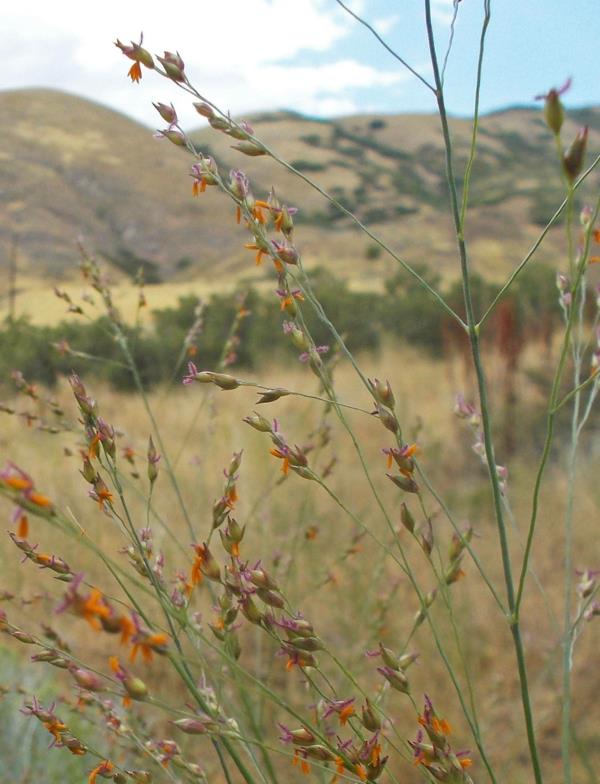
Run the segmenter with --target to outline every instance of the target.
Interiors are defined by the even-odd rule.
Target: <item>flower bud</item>
[[[289,638],[289,644],[298,649],[304,651],[310,651],[312,652],[320,650],[324,650],[324,644],[318,637],[312,636],[308,637],[300,636],[294,636]]]
[[[239,556],[239,544],[234,539],[230,537],[227,531],[225,532],[219,529],[219,533],[222,545],[224,549],[230,556],[235,557]]]
[[[300,618],[301,619],[294,619],[293,626],[293,630],[288,630],[288,635],[292,636],[297,635],[295,636],[309,637],[314,636],[314,629],[313,625],[309,622],[305,620]]]
[[[177,130],[173,129],[166,129],[158,132],[161,136],[167,139],[176,146],[186,147],[187,143],[184,134]]]
[[[93,484],[97,481],[98,475],[96,471],[87,457],[84,457],[83,467],[80,472],[83,477],[89,484]]]
[[[257,590],[257,594],[260,599],[266,604],[273,607],[281,609],[286,605],[281,595],[271,590],[264,588],[259,587]]]
[[[390,669],[397,670],[401,669],[399,661],[399,658],[395,655],[391,649],[384,647],[380,641],[379,648],[382,659],[386,667]]]
[[[221,578],[221,573],[219,565],[208,548],[206,544],[201,546],[201,551],[202,561],[200,567],[202,574],[207,577],[207,578],[216,582],[220,582]]]
[[[376,732],[381,729],[381,722],[370,700],[366,697],[366,705],[362,705],[362,716],[361,720],[364,727],[370,732]]]
[[[12,637],[22,643],[27,644],[35,644],[36,640],[30,635],[18,629],[13,629],[8,632]]]
[[[395,415],[386,408],[379,405],[377,407],[377,413],[381,422],[385,428],[389,430],[395,434],[399,431],[399,424]]]
[[[400,667],[403,671],[405,670],[412,664],[416,661],[418,657],[418,653],[407,653],[401,655],[398,659],[398,663]]]
[[[187,734],[196,735],[206,734],[208,728],[206,723],[198,719],[186,718],[180,719],[172,722],[178,729]]]
[[[312,470],[304,466],[301,466],[290,464],[290,467],[292,471],[301,477],[308,480],[314,480],[316,479],[315,475]]]
[[[249,578],[253,585],[261,588],[265,588],[273,590],[278,590],[278,586],[275,580],[263,569],[254,569],[249,572]]]
[[[299,255],[297,250],[293,245],[280,243],[274,240],[273,242],[273,246],[276,252],[278,259],[284,263],[290,265],[298,265]]]
[[[291,214],[287,207],[285,206],[281,208],[280,222],[279,223],[282,232],[286,237],[290,237],[293,231],[294,225],[293,219]]]
[[[153,105],[160,115],[167,123],[172,124],[177,123],[178,118],[175,110],[173,104],[168,105],[158,102],[160,103],[153,103]]]
[[[273,402],[279,399],[292,393],[284,388],[276,388],[267,390],[259,394],[259,399],[256,404]]]
[[[61,745],[67,748],[70,752],[76,756],[82,756],[87,753],[87,748],[80,740],[69,733],[62,733],[60,741]]]
[[[186,78],[183,72],[184,70],[184,63],[179,54],[175,54],[165,51],[164,57],[156,57],[162,65],[167,76],[174,81],[182,83],[186,81]]]
[[[386,474],[387,477],[397,486],[401,489],[406,492],[413,493],[417,493],[419,489],[417,484],[412,478],[406,477],[402,475],[396,475]]]
[[[313,733],[303,727],[298,729],[289,731],[293,744],[299,746],[309,746],[313,744],[316,739]]]
[[[239,469],[241,464],[242,456],[242,451],[236,453],[234,452],[227,471],[228,474],[231,478]]]
[[[238,380],[232,376],[227,374],[219,373],[212,373],[212,381],[223,390],[231,390],[236,389],[240,385]]]
[[[376,402],[385,406],[390,409],[393,409],[395,404],[395,399],[389,381],[382,382],[379,378],[372,379],[368,379],[368,382]]]
[[[259,414],[255,412],[253,414],[246,417],[242,420],[258,431],[261,432],[272,432],[272,427],[269,421]]]
[[[153,441],[152,436],[149,436],[149,440],[147,454],[147,476],[152,486],[157,479],[158,473],[157,465],[160,459],[160,455],[158,454]]]
[[[469,524],[462,533],[453,533],[448,555],[451,562],[457,559],[462,553],[466,547],[467,544],[471,541],[473,534],[473,529]]]
[[[202,116],[209,119],[214,116],[214,111],[207,103],[203,102],[194,102],[193,105],[197,112]]]
[[[563,159],[563,169],[567,178],[571,184],[574,182],[582,171],[587,144],[588,134],[588,125],[580,129],[571,145],[564,154]]]
[[[334,759],[334,754],[321,744],[317,744],[304,747],[304,752],[308,757],[322,761],[326,762]]]
[[[240,603],[240,608],[244,616],[253,624],[258,625],[262,622],[263,614],[258,608],[250,596],[246,596]]]
[[[240,656],[242,651],[241,646],[238,635],[233,631],[229,631],[225,636],[225,648],[226,652],[229,656],[235,660],[238,660]]]
[[[222,117],[217,116],[213,114],[209,119],[209,124],[213,129],[225,132],[229,130],[230,126],[230,122]]]
[[[556,136],[559,134],[564,120],[564,112],[557,89],[551,89],[547,95],[545,100],[544,111],[544,116],[546,123]]]
[[[122,680],[123,685],[128,695],[135,700],[142,700],[147,696],[148,692],[146,684],[139,678],[127,674]]]
[[[464,577],[464,573],[461,567],[461,556],[451,563],[444,576],[444,581],[446,585],[451,585],[459,580]]]
[[[409,694],[409,683],[407,678],[401,670],[397,670],[387,667],[378,668],[378,672],[383,675],[390,684],[392,688],[402,693]]]
[[[68,669],[78,686],[89,691],[101,691],[104,686],[102,679],[94,673],[88,670],[79,667],[72,663],[68,665]]]
[[[413,533],[415,528],[415,521],[412,515],[405,502],[402,502],[401,507],[401,521],[403,526],[411,533]]]
[[[285,322],[284,327],[285,329],[285,324],[291,324],[288,328],[288,332],[295,347],[302,351],[308,351],[310,348],[310,344],[304,332],[291,322]]]
[[[237,145],[232,145],[232,149],[236,150],[248,156],[253,157],[261,156],[266,154],[264,147],[256,142],[248,140],[241,140]]]
[[[421,527],[420,530],[420,542],[424,553],[429,557],[433,549],[434,540],[432,524],[431,523],[431,519],[428,517]]]
[[[245,530],[245,526],[240,526],[234,518],[230,518],[227,527],[227,535],[233,542],[237,543],[241,542],[244,536]]]
[[[58,655],[56,650],[48,649],[32,656],[30,661],[37,662],[45,662],[50,663],[57,659]]]

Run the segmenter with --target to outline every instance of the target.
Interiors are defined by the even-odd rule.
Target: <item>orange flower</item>
[[[51,508],[53,505],[52,501],[46,496],[34,491],[28,493],[27,496],[28,500],[36,506],[43,508]]]
[[[347,723],[348,719],[355,713],[354,707],[352,704],[348,704],[340,710],[338,716],[340,725],[343,726]]]
[[[105,760],[93,769],[90,774],[88,778],[88,784],[95,784],[98,774],[104,778],[112,777],[112,772],[114,768],[113,764],[109,760]]]
[[[100,438],[99,433],[96,432],[89,442],[88,447],[88,457],[91,461],[92,458],[98,457],[99,451]]]
[[[143,34],[141,34],[139,43],[131,42],[131,45],[125,45],[118,40],[114,44],[122,51],[125,56],[134,61],[127,75],[135,82],[139,82],[142,77],[141,64],[151,69],[155,68],[152,56],[147,50],[142,47],[143,39]]]
[[[139,651],[141,650],[142,656],[147,663],[152,661],[154,653],[164,654],[166,651],[166,646],[168,642],[168,636],[164,633],[155,633],[149,634],[142,630],[133,638],[133,644],[130,656],[130,661],[134,662]]]
[[[127,75],[131,78],[132,82],[139,83],[142,77],[142,73],[140,63],[136,61],[134,62],[129,70]]]
[[[308,775],[310,772],[310,767],[309,763],[305,759],[301,757],[298,750],[294,750],[294,755],[292,761],[292,765],[296,766],[300,765],[301,770],[304,775]]]
[[[282,469],[281,469],[283,474],[286,475],[289,473],[289,467],[290,463],[288,454],[276,448],[272,449],[269,453],[273,456],[283,460]]]
[[[110,616],[110,610],[105,601],[102,593],[97,589],[92,589],[86,599],[82,599],[74,605],[76,613],[82,617],[96,630],[101,628],[99,618]]]
[[[119,618],[119,623],[121,630],[121,634],[120,641],[123,645],[128,642],[136,631],[135,625],[129,617],[124,615]]]
[[[269,209],[269,204],[261,200],[257,200],[253,208],[252,213],[257,222],[263,225],[266,224],[266,219],[262,209]]]
[[[431,721],[431,726],[435,733],[442,735],[448,735],[452,732],[450,724],[444,719],[439,720],[438,718],[434,716]]]
[[[365,767],[362,763],[358,763],[355,767],[355,772],[358,777],[362,782],[367,781],[367,771]]]
[[[28,519],[26,515],[20,509],[19,511],[18,519],[17,536],[20,538],[26,538],[28,534],[29,530]]]
[[[261,248],[255,243],[246,243],[244,246],[245,248],[255,250],[257,251],[256,255],[255,260],[256,265],[260,265],[262,262],[262,258],[267,252],[265,249]]]
[[[197,196],[201,193],[205,192],[207,187],[207,183],[206,178],[202,177],[199,179],[201,180],[195,179],[192,186],[192,192],[193,196]]]
[[[230,487],[226,493],[226,503],[229,508],[232,509],[234,508],[235,504],[238,500],[238,496],[235,484]]]
[[[55,716],[51,716],[48,721],[44,721],[43,725],[54,738],[58,744],[61,740],[61,733],[65,731],[68,727],[62,721]]]
[[[8,486],[13,489],[20,491],[25,490],[30,490],[33,486],[32,480],[28,477],[21,475],[10,475],[3,477],[3,482]]]
[[[336,773],[332,779],[330,784],[336,784],[340,778],[339,774],[343,774],[345,770],[345,766],[343,758],[339,756],[334,759],[336,769]]]
[[[191,575],[191,582],[193,586],[197,585],[202,582],[203,576],[201,568],[206,558],[206,548],[202,545],[196,545],[195,548],[196,555],[192,566]]]
[[[112,505],[113,499],[113,495],[112,493],[104,481],[99,477],[95,480],[93,489],[89,494],[98,504],[100,509],[104,510],[104,504]]]
[[[102,594],[98,589],[92,589],[86,597],[77,592],[84,578],[84,574],[80,573],[71,581],[62,602],[57,609],[57,613],[69,609],[77,615],[83,618],[97,631],[101,629],[100,619],[106,620],[111,617],[112,611]]]

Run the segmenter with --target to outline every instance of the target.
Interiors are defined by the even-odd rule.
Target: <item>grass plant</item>
[[[590,302],[589,269],[597,261],[599,197],[584,191],[600,157],[585,169],[587,128],[567,146],[561,137],[564,115],[558,88],[540,97],[564,182],[564,200],[496,295],[483,302],[471,268],[468,242],[470,193],[479,136],[479,98],[491,3],[483,1],[470,155],[458,170],[444,95],[444,71],[452,65],[452,41],[440,52],[434,31],[429,0],[425,0],[425,29],[432,64],[429,77],[392,52],[437,101],[451,218],[454,225],[462,302],[455,301],[311,178],[311,167],[291,165],[246,122],[234,120],[194,87],[179,52],[153,57],[141,41],[116,45],[131,62],[131,81],[159,76],[181,91],[215,131],[229,138],[234,153],[275,162],[324,197],[446,315],[457,351],[445,363],[390,342],[378,357],[353,353],[323,304],[302,261],[301,227],[294,227],[296,210],[272,191],[259,194],[241,168],[226,171],[181,128],[174,105],[154,104],[165,125],[158,136],[191,153],[191,193],[201,204],[219,191],[251,259],[272,271],[273,309],[281,315],[281,334],[299,355],[293,365],[270,364],[270,343],[256,372],[235,366],[248,306],[241,300],[214,366],[201,365],[203,318],[199,311],[173,360],[172,383],[148,391],[136,359],[136,332],[127,328],[101,267],[82,247],[81,273],[105,312],[104,329],[137,391],[123,395],[74,374],[52,395],[14,371],[17,396],[5,404],[7,463],[0,475],[0,492],[13,507],[7,547],[16,548],[25,563],[7,562],[0,626],[13,650],[32,651],[34,664],[56,674],[56,699],[47,683],[34,688],[8,674],[7,696],[26,691],[22,712],[42,725],[57,753],[84,764],[87,780],[277,784],[310,776],[321,782],[355,781],[530,782],[553,784],[598,779],[598,715],[589,666],[597,641],[598,547],[592,531],[598,503],[593,467],[593,426],[600,360],[597,303]],[[568,253],[556,281],[562,329],[526,341],[507,295],[534,258],[550,227],[564,214]],[[24,747],[18,772],[24,782],[32,772]],[[311,326],[315,317],[327,338],[322,343]],[[144,304],[140,291],[135,323]]]

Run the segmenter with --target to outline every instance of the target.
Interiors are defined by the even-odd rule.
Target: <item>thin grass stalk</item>
[[[575,307],[570,308],[560,354],[552,385],[547,412],[546,423],[546,435],[539,466],[536,475],[532,497],[532,507],[525,551],[522,565],[517,594],[516,611],[518,615],[522,599],[528,566],[539,509],[539,500],[542,481],[550,454],[553,437],[556,414],[565,401],[557,405],[561,382],[569,352],[571,337],[575,324]],[[588,256],[591,237],[591,232],[587,231],[581,263],[571,290],[572,295],[576,297],[583,277],[585,273],[585,263]],[[600,213],[600,199],[598,199],[593,215],[592,224]],[[573,389],[571,394],[576,394]]]
[[[457,237],[468,330],[480,399],[485,450],[492,492],[494,510],[499,537],[509,612],[509,620],[517,661],[522,703],[527,733],[529,751],[536,784],[542,784],[543,779],[536,739],[525,657],[518,616],[515,612],[516,605],[512,569],[502,503],[502,496],[496,468],[486,381],[481,355],[479,331],[475,318],[471,291],[469,266],[463,227],[461,224],[453,162],[452,144],[449,130],[443,90],[440,78],[432,22],[430,0],[425,0],[426,27],[431,60],[437,92],[436,96],[444,140],[448,184],[450,191],[451,208]]]

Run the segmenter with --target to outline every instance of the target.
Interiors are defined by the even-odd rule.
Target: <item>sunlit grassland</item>
[[[392,532],[380,512],[351,439],[332,411],[323,419],[324,403],[292,396],[257,408],[254,390],[243,388],[226,393],[197,384],[151,392],[150,402],[198,542],[205,540],[210,529],[212,503],[222,493],[222,471],[233,451],[244,449],[235,517],[247,527],[241,555],[252,563],[259,560],[275,575],[292,607],[300,609],[368,694],[378,685],[377,662],[364,655],[381,641],[392,649],[402,648],[420,604],[393,557],[398,543],[404,547],[424,593],[437,585],[433,572],[446,552],[453,531],[433,498],[425,497],[435,535],[435,554],[431,564],[400,524],[399,505],[402,495],[385,477],[386,432],[371,414],[344,409],[344,414],[363,451],[361,456],[392,520]],[[501,597],[504,591],[484,469],[471,449],[471,432],[452,415],[454,392],[470,390],[460,359],[432,360],[405,348],[359,359],[366,375],[390,378],[398,402],[397,411],[407,441],[418,441],[420,464],[461,525],[469,523],[476,529],[473,549]],[[516,706],[518,688],[510,651],[508,626],[469,557],[464,562],[465,577],[438,596],[430,613],[434,629],[458,675],[456,687],[481,718],[481,732],[493,760],[504,773],[502,781],[528,782],[526,760],[513,752],[522,743],[522,717]],[[119,529],[87,496],[87,486],[78,473],[81,439],[77,431],[55,435],[28,431],[20,417],[2,415],[1,453],[34,475],[37,487],[59,502],[81,527],[78,539],[66,539],[35,519],[28,540],[60,556],[110,596],[123,596],[113,578],[85,545],[89,540],[130,573],[127,556],[118,551],[127,544]],[[525,643],[531,672],[541,746],[549,757],[558,753],[557,731],[559,712],[562,517],[566,485],[558,467],[562,457],[559,438],[553,465],[545,480],[539,536],[535,544],[530,588],[523,610]],[[127,500],[137,528],[152,524],[156,550],[164,550],[168,578],[178,569],[190,571],[191,540],[163,460],[148,519],[145,501],[145,445],[152,429],[140,398],[89,384],[104,418],[118,428],[119,447],[132,446],[137,454],[135,468],[119,459]],[[76,655],[106,672],[106,657],[119,652],[116,638],[95,634],[81,619],[53,613],[64,586],[28,562],[21,565],[18,552],[7,537],[0,543],[3,567],[0,588],[16,595],[6,606],[25,628],[37,632],[43,617],[68,641]],[[502,361],[492,363],[497,420],[518,422],[517,452],[506,460],[510,471],[508,498],[512,514],[511,545],[517,564],[530,509],[528,493],[535,468],[543,419],[535,377],[544,378],[540,347],[530,346],[518,380],[519,408],[504,412]],[[577,644],[573,702],[582,782],[590,765],[598,765],[600,711],[594,696],[600,685],[600,675],[584,663],[593,661],[598,642],[597,624],[585,624]],[[408,648],[420,656],[408,673],[415,700],[429,693],[453,724],[457,744],[469,735],[452,685],[426,622],[419,627]],[[322,488],[295,475],[283,476],[268,437],[249,428],[241,419],[256,408],[266,417],[276,417],[290,444],[313,445],[309,464],[319,472],[334,457],[338,460],[326,484],[354,516],[353,520]],[[600,554],[594,523],[599,497],[592,439],[584,442],[577,491],[575,562],[580,569],[598,564]],[[308,696],[264,635],[245,624],[241,631],[243,667],[305,710]],[[256,376],[265,384],[315,394],[318,386],[307,367],[264,366]],[[154,695],[175,706],[177,683],[160,661],[136,667]],[[370,411],[371,401],[348,366],[337,369],[338,400]],[[400,740],[415,734],[414,720],[402,694],[387,692],[384,701]],[[38,683],[24,682],[24,692],[66,693],[64,675],[40,662],[29,667]],[[284,719],[259,692],[254,691],[252,709],[271,737],[276,718]],[[11,657],[3,651],[0,681],[9,690],[5,704],[19,703]],[[158,736],[173,737],[166,716],[156,709],[138,705],[134,710],[156,726]],[[192,599],[205,629],[212,616],[209,588],[204,583]],[[320,664],[343,693],[357,693],[324,654]],[[76,429],[75,405],[65,384],[55,391]],[[219,680],[226,704],[235,701],[235,675]],[[223,672],[218,657],[209,652],[209,676]],[[28,781],[25,744],[16,781]],[[282,756],[280,766],[286,781],[296,775]],[[322,447],[323,421],[331,428],[331,442]],[[226,558],[216,538],[211,548],[222,563]],[[18,643],[7,638],[6,645],[19,655]],[[407,766],[393,765],[398,775],[406,776]],[[15,403],[18,412],[28,407],[23,397]],[[550,765],[548,782],[560,782]],[[254,374],[239,371],[240,377],[252,380]]]

